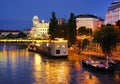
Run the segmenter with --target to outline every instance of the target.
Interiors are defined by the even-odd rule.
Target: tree
[[[20,32],[17,36],[17,38],[26,38],[27,36],[28,35],[22,32]]]
[[[54,11],[52,13],[52,18],[50,18],[50,19],[49,32],[47,32],[51,35],[51,39],[54,39],[55,38],[57,33],[55,32],[57,32],[58,22],[56,18],[56,15]]]
[[[87,47],[90,43],[88,39],[83,39],[82,46],[82,50],[86,49]]]
[[[83,26],[81,26],[78,30],[78,35],[80,36],[80,40],[82,41],[78,42],[79,43],[81,44],[81,50],[85,49],[86,48],[88,47],[86,46],[90,44],[90,38],[87,38],[87,40],[84,36],[88,37],[86,36],[92,36],[92,29],[91,28],[87,28]],[[88,39],[89,39],[89,40],[88,41]]]
[[[10,33],[5,37],[10,38],[14,38],[15,36],[11,33]]]
[[[78,30],[78,35],[87,35],[90,36],[88,35],[92,36],[92,29],[91,28],[87,28],[83,26],[81,26]]]
[[[87,34],[85,35],[92,36],[92,32],[93,33],[91,28],[87,28],[86,31]]]
[[[119,19],[116,23],[116,26],[118,26],[119,36],[118,35],[118,40],[120,43],[120,21]]]
[[[68,40],[69,38],[69,28],[68,23],[66,23],[62,25],[63,28],[62,29],[64,38]]]
[[[80,35],[86,35],[86,27],[82,26],[78,29],[78,35],[82,36]]]
[[[76,19],[73,13],[70,14],[70,19],[68,20],[69,32],[69,36],[68,40],[69,42],[69,46],[73,45],[74,43],[75,45],[76,37]]]
[[[106,56],[111,56],[113,50],[115,49],[118,42],[117,37],[118,39],[118,32],[117,31],[113,26],[109,25],[104,25],[106,26],[103,26],[98,30],[95,32],[93,38],[94,36],[93,41],[99,44],[104,54],[108,55]]]
[[[116,23],[116,26],[118,26],[118,30],[120,34],[120,21],[119,19]]]

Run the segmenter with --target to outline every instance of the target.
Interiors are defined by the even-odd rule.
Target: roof
[[[36,14],[33,18],[33,20],[39,20],[39,18]]]
[[[100,18],[95,15],[89,14],[79,14],[81,15],[77,15],[76,18],[95,18],[101,20],[99,21],[104,21],[104,19]]]
[[[0,30],[0,32],[20,32],[20,30]]]
[[[108,9],[107,12],[112,11],[116,10],[114,9],[120,8],[120,2],[115,2],[111,3],[111,4]]]

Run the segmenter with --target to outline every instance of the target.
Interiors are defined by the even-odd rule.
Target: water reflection
[[[3,44],[1,45],[0,46],[0,84],[105,84],[103,83],[110,84],[119,84],[120,80],[120,69],[117,70],[113,73],[96,73],[82,67],[81,64],[81,60],[87,57],[79,55],[78,55],[74,53],[69,55],[68,59],[54,59],[48,58],[39,54],[27,51],[27,48],[21,48],[18,46],[13,45],[9,44]]]
[[[48,60],[50,59],[42,59],[40,55],[36,54],[34,58],[35,58],[34,61],[35,62],[33,74],[35,79],[35,82],[34,83],[38,82],[36,83],[43,83],[41,82],[48,84],[69,84],[68,81],[69,83],[68,79],[69,79],[68,73],[69,75],[69,69],[68,65],[66,68],[67,61],[61,60],[57,60],[57,61],[52,59]]]

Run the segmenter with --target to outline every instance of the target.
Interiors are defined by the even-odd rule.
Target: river
[[[0,84],[120,84],[120,70],[118,69],[111,73],[98,73],[90,71],[89,70],[82,67],[81,64],[81,60],[85,58],[87,57],[83,55],[78,55],[77,53],[69,54],[68,58],[66,59],[57,59],[49,58],[40,54],[33,52],[29,52],[27,48],[15,45],[16,44],[0,44]]]

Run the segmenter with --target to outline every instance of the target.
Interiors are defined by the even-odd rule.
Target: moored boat
[[[94,71],[101,72],[109,71],[113,71],[115,66],[116,65],[112,62],[108,60],[99,60],[95,61],[90,59],[86,60],[82,60],[82,66]]]
[[[68,47],[67,40],[65,40],[62,38],[57,38],[54,40],[49,41],[51,42],[38,43],[34,43],[30,44],[29,48],[27,49],[30,51],[32,51],[43,54],[43,55],[55,58],[67,58],[68,56]]]

